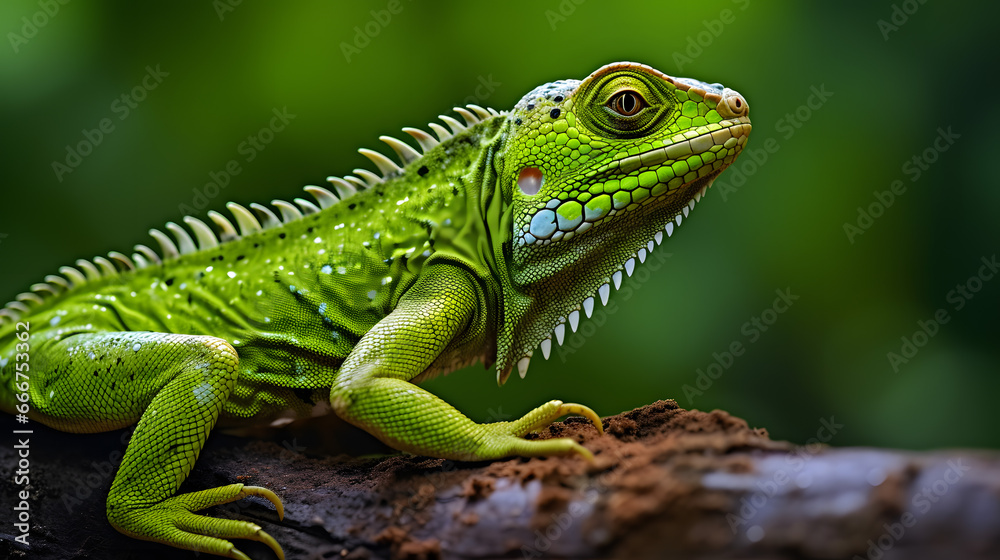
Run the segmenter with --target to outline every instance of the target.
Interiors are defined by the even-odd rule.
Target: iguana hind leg
[[[515,455],[536,456],[577,454],[592,460],[592,454],[573,439],[527,440],[520,437],[567,414],[583,414],[602,430],[598,416],[586,406],[552,401],[540,406],[517,421],[478,424],[438,397],[410,382],[424,371],[446,348],[466,345],[475,341],[478,319],[476,309],[483,308],[475,280],[465,271],[446,265],[439,265],[430,270],[426,268],[420,280],[405,294],[393,312],[374,327],[362,338],[341,367],[331,391],[331,404],[339,416],[371,433],[393,447],[413,453],[453,459],[472,460],[492,459]]]
[[[252,495],[263,497],[276,505],[280,516],[283,510],[277,496],[265,489],[237,484],[179,495],[174,494],[191,470],[237,379],[238,353],[224,340],[215,337],[142,332],[82,333],[41,345],[34,357],[46,373],[44,382],[33,384],[31,399],[36,419],[57,428],[80,432],[104,431],[138,423],[106,501],[108,519],[117,530],[132,537],[237,559],[246,558],[227,538],[244,538],[265,542],[282,558],[281,548],[259,526],[245,521],[218,519],[197,515],[192,512]]]

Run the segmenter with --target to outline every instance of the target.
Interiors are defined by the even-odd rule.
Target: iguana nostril
[[[530,195],[534,195],[538,193],[543,183],[544,178],[542,173],[539,169],[532,167],[526,167],[521,170],[517,181],[518,186],[523,194]]]

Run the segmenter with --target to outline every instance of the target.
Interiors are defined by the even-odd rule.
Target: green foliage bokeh
[[[1000,191],[995,166],[996,130],[988,121],[997,55],[991,21],[976,10],[943,3],[889,2],[720,1],[716,2],[386,2],[184,3],[179,6],[129,2],[71,2],[41,18],[39,2],[16,0],[0,5],[0,28],[8,39],[0,49],[0,157],[4,163],[0,207],[0,299],[8,299],[65,263],[149,242],[144,231],[182,217],[181,207],[232,159],[241,159],[241,170],[206,208],[300,196],[300,187],[368,165],[356,148],[378,146],[377,136],[424,124],[471,98],[503,110],[535,86],[556,79],[581,78],[608,61],[635,60],[669,73],[729,85],[746,95],[755,129],[738,168],[726,172],[674,237],[658,250],[672,254],[657,270],[647,269],[592,322],[546,363],[536,354],[526,381],[513,377],[502,390],[480,365],[432,382],[427,386],[477,420],[519,414],[551,397],[588,404],[608,415],[662,398],[676,398],[683,407],[728,410],[780,438],[806,442],[831,416],[843,427],[829,443],[919,448],[962,446],[1000,447],[993,411],[998,390],[1000,279],[981,281],[972,299],[954,296],[1000,249]],[[115,125],[73,171],[58,177],[52,166],[107,117]],[[284,107],[296,117],[248,162],[239,146]],[[888,359],[942,308],[949,317],[907,363],[893,366]],[[776,290],[788,290],[799,298],[756,338],[744,325],[773,305]],[[858,226],[858,208],[870,209],[898,179],[904,188],[862,232],[849,237],[843,224]],[[917,176],[907,164],[949,129],[960,136]],[[168,74],[127,112],[115,100],[142,83],[149,67]],[[731,361],[724,354],[735,341],[745,350],[695,395],[700,370]]]

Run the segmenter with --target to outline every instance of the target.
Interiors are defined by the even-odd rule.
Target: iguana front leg
[[[331,405],[339,416],[369,432],[393,447],[416,454],[463,460],[486,460],[514,455],[533,456],[577,454],[592,460],[592,454],[572,439],[526,440],[521,437],[567,414],[581,414],[588,418],[602,431],[600,418],[586,406],[552,401],[537,408],[516,421],[478,424],[441,399],[410,382],[427,368],[451,344],[456,344],[482,319],[475,313],[479,302],[478,285],[469,273],[448,264],[425,268],[420,280],[401,299],[394,311],[368,332],[358,343],[341,367],[331,391]]]
[[[32,417],[58,429],[77,432],[98,432],[138,423],[106,501],[108,519],[117,530],[132,537],[237,559],[248,559],[226,539],[243,538],[264,542],[283,558],[280,546],[255,523],[194,515],[194,511],[253,495],[270,500],[282,515],[281,501],[269,490],[237,484],[179,495],[174,495],[190,471],[236,382],[238,358],[234,349],[221,338],[145,332],[81,333],[42,345],[35,356],[46,381],[31,385]]]

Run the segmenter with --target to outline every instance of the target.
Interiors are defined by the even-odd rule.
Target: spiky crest
[[[437,139],[422,129],[406,127],[401,129],[417,141],[419,150],[394,137],[384,136],[379,137],[399,157],[399,164],[380,152],[363,148],[358,151],[370,160],[378,170],[380,174],[364,169],[355,169],[353,176],[327,178],[334,191],[315,185],[305,185],[304,190],[315,198],[319,206],[303,198],[293,198],[294,204],[281,200],[272,200],[271,204],[277,212],[257,202],[249,205],[256,214],[233,201],[226,204],[236,222],[236,226],[224,215],[213,210],[207,214],[215,228],[192,216],[185,216],[182,221],[187,225],[188,230],[173,222],[164,225],[174,238],[155,228],[148,231],[161,247],[159,253],[145,245],[135,245],[131,257],[116,251],[107,253],[110,259],[98,256],[89,260],[80,259],[75,262],[76,267],[64,266],[59,269],[60,275],[49,275],[0,309],[0,325],[17,321],[34,306],[42,305],[49,298],[63,294],[90,282],[162,264],[181,256],[216,247],[262,230],[275,228],[334,206],[362,190],[373,187],[402,172],[403,168],[418,161],[434,148],[475,125],[506,113],[470,104],[465,108],[457,107],[453,110],[465,121],[465,125],[445,114],[438,117],[450,128],[450,132],[438,123],[429,123],[428,127],[437,134]]]

